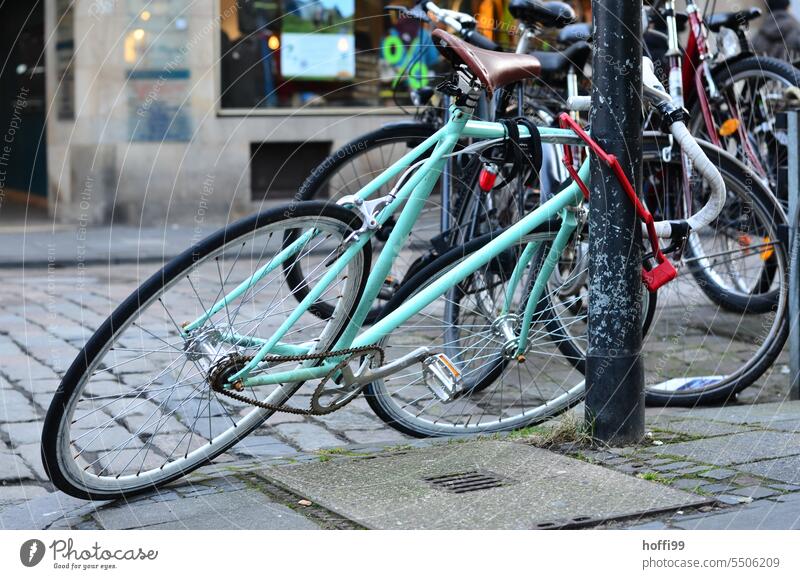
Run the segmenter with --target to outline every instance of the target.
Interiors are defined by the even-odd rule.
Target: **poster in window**
[[[355,0],[290,0],[285,3],[281,40],[281,75],[285,78],[291,78],[324,81],[333,81],[353,79],[355,75],[355,39],[354,30]]]

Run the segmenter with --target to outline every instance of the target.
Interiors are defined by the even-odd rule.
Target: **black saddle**
[[[589,43],[585,41],[579,41],[568,46],[562,51],[535,51],[531,53],[541,62],[541,76],[546,79],[564,74],[572,67],[579,71],[583,69],[591,54],[591,47]]]
[[[573,9],[567,3],[556,1],[541,2],[537,0],[512,0],[509,5],[509,11],[512,16],[527,26],[536,25],[548,28],[562,28],[576,21],[576,15]]]
[[[724,12],[716,13],[705,19],[705,23],[709,30],[718,33],[722,27],[733,30],[737,30],[751,21],[761,16],[762,12],[759,8],[751,8],[734,12]]]
[[[588,23],[581,23],[583,22],[569,25],[560,30],[557,36],[557,42],[562,45],[570,45],[579,42],[591,42],[591,25]]]

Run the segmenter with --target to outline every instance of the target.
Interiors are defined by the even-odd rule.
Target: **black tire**
[[[344,179],[336,191],[327,191],[334,176],[348,165],[379,147],[386,145],[410,150],[432,135],[438,129],[433,125],[415,122],[402,122],[387,125],[355,139],[334,152],[319,165],[303,183],[298,192],[298,199],[305,201],[330,199],[335,200],[344,195],[352,194],[386,168],[386,163],[379,167],[369,165],[368,170],[372,173],[361,178],[351,187],[352,182]],[[290,268],[286,267],[285,272],[288,285],[296,290],[296,297],[301,300],[308,292],[303,287],[304,272],[298,267]],[[378,301],[371,309],[365,321],[366,324],[374,323],[379,317],[384,302]],[[329,303],[321,302],[315,305],[315,313],[322,318],[329,317],[333,313]]]
[[[756,280],[750,293],[737,293],[722,285],[714,267],[704,267],[689,244],[684,255],[684,267],[700,287],[696,291],[710,300],[718,309],[714,315],[725,328],[726,316],[730,317],[731,339],[735,339],[737,332],[748,332],[748,320],[761,320],[751,325],[763,329],[752,331],[763,336],[763,342],[750,344],[757,349],[736,371],[723,370],[724,362],[720,359],[718,372],[724,373],[718,379],[708,380],[708,384],[684,390],[670,391],[662,389],[665,382],[646,386],[646,401],[648,405],[665,406],[691,406],[724,402],[734,397],[736,393],[750,386],[770,368],[780,353],[788,336],[787,288],[788,280],[786,273],[788,269],[786,250],[781,243],[775,243],[768,258],[762,258],[763,268],[761,274],[752,276]],[[729,203],[732,196],[745,197],[751,203],[750,214],[758,216],[762,227],[767,228],[770,237],[775,240],[780,239],[779,230],[786,225],[786,218],[779,202],[751,172],[734,158],[709,144],[701,141],[701,145],[722,174],[729,188]],[[677,300],[688,308],[692,296],[684,295]],[[674,339],[680,343],[689,339],[678,331]],[[766,290],[765,280],[777,286]],[[712,232],[720,225],[715,223],[707,229]],[[695,204],[703,203],[703,199],[694,199]],[[665,286],[668,291],[677,281]],[[726,349],[720,356],[729,355]],[[697,379],[685,375],[688,380]],[[733,320],[734,313],[740,317]]]
[[[762,86],[766,82],[776,82],[785,87],[800,85],[800,71],[790,63],[776,58],[764,56],[747,56],[718,64],[712,71],[714,82],[723,98],[720,102],[710,104],[717,127],[726,119],[724,96],[731,86],[746,79],[752,79],[753,86]],[[749,120],[745,119],[745,129],[750,137],[752,147],[761,146],[762,151],[754,151],[766,174],[761,176],[768,180],[770,190],[785,204],[787,199],[787,184],[784,171],[779,168],[784,167],[788,158],[788,150],[781,138],[776,138],[776,132],[764,131],[763,127],[770,125],[778,111],[772,109],[771,104],[761,102],[760,109]],[[702,139],[711,140],[704,122],[699,101],[695,98],[691,105],[690,128],[692,134]],[[721,137],[723,147],[729,152],[736,146],[736,158],[748,166],[753,166],[737,137],[727,138]],[[752,94],[743,96],[744,106],[750,106],[758,104]],[[784,129],[776,128],[775,131],[786,133]],[[765,110],[770,118],[763,118]],[[762,132],[764,136],[758,136],[758,131]]]
[[[209,444],[207,454],[198,453],[198,460],[178,470],[160,478],[156,475],[142,477],[142,483],[132,482],[124,488],[113,488],[113,483],[105,482],[90,483],[74,476],[72,466],[67,467],[61,462],[65,419],[70,419],[94,371],[117,340],[137,319],[138,314],[157,301],[186,274],[208,259],[218,256],[233,244],[243,246],[249,235],[288,219],[307,219],[322,218],[341,225],[342,230],[351,232],[361,226],[361,218],[341,207],[320,202],[310,202],[275,208],[241,220],[218,231],[177,256],[147,280],[116,308],[111,315],[90,338],[67,371],[51,403],[44,422],[41,451],[43,464],[48,475],[57,488],[70,495],[87,500],[111,500],[150,490],[176,479],[209,462],[254,430],[271,415],[272,411],[261,411],[263,415],[250,414],[228,431],[216,448]],[[343,319],[337,322],[321,347],[329,347],[341,335],[364,289],[370,265],[371,253],[368,244],[363,251],[363,268],[360,280],[352,281],[355,298]]]

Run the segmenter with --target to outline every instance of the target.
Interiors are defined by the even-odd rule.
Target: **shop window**
[[[238,109],[372,107],[409,103],[409,89],[436,83],[438,70],[447,70],[431,41],[430,30],[421,27],[418,21],[385,11],[388,4],[411,4],[410,0],[219,0],[221,28],[220,57],[221,109]],[[473,2],[443,0],[438,4],[478,14],[483,0]],[[502,0],[495,0],[492,5],[502,5]]]

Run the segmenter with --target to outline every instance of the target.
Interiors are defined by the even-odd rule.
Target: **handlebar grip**
[[[575,111],[587,111],[591,110],[591,96],[572,96],[567,99],[567,106],[568,110]]]
[[[500,45],[475,30],[469,30],[463,34],[464,40],[477,47],[493,51],[502,51]]]

